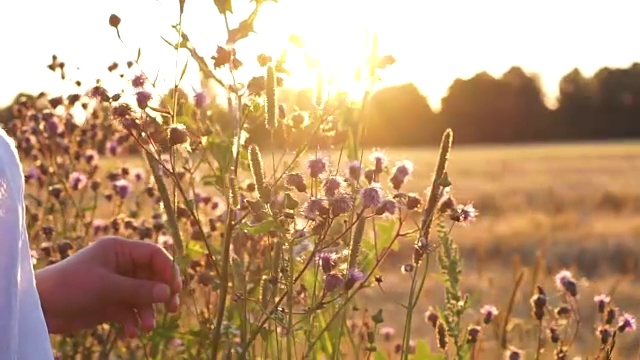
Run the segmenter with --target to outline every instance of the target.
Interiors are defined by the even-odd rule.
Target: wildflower
[[[133,87],[138,88],[143,88],[147,80],[144,74],[135,75],[131,82]]]
[[[78,190],[83,188],[87,183],[88,182],[87,177],[85,174],[76,171],[70,174],[68,182],[73,190]]]
[[[380,335],[383,337],[384,341],[390,341],[394,334],[395,334],[395,330],[393,327],[385,326],[386,327],[381,327],[379,331]]]
[[[300,173],[290,173],[286,175],[285,179],[285,183],[286,185],[294,188],[299,192],[303,193],[306,192],[307,188],[305,180],[302,174]]]
[[[116,156],[119,152],[119,146],[116,141],[108,141],[106,145],[106,149],[108,153],[112,156]]]
[[[122,120],[124,119],[128,119],[132,116],[133,112],[133,111],[130,105],[125,103],[121,103],[113,107],[111,112],[114,117]]]
[[[547,304],[547,299],[546,294],[543,289],[539,284],[537,287],[536,294],[533,295],[530,302],[532,309],[532,315],[536,320],[541,321],[544,316],[544,311]]]
[[[376,208],[381,205],[382,201],[382,191],[380,185],[376,183],[372,183],[369,187],[366,187],[361,190],[360,195],[363,208]]]
[[[455,211],[453,211],[450,217],[452,221],[462,223],[468,223],[472,221],[477,217],[478,213],[471,203],[465,205],[458,205]]]
[[[560,341],[560,337],[559,330],[556,324],[554,323],[552,323],[549,327],[547,331],[548,331],[549,338],[551,342],[555,344],[559,342]]]
[[[175,146],[183,144],[189,142],[189,137],[186,128],[183,124],[173,124],[169,126],[168,133],[168,140],[170,146]]]
[[[107,90],[103,87],[99,85],[97,85],[90,89],[87,95],[91,98],[99,100],[108,100],[109,96]]]
[[[611,298],[605,294],[595,295],[594,300],[597,305],[598,312],[602,314],[605,312],[606,307],[610,302]]]
[[[558,273],[555,277],[556,286],[562,291],[564,291],[573,297],[577,297],[577,284],[572,275],[568,270],[563,270]]]
[[[337,274],[333,273],[330,273],[325,275],[324,286],[324,291],[328,293],[334,291],[343,285],[343,278]]]
[[[336,254],[328,252],[320,252],[316,257],[316,261],[320,262],[320,266],[324,273],[327,274],[331,273],[335,267],[337,263],[337,258]]]
[[[389,215],[395,215],[397,208],[397,204],[394,200],[390,199],[386,199],[381,202],[381,203],[376,209],[375,214],[378,215],[388,214]]]
[[[370,160],[375,163],[374,164],[374,172],[375,174],[379,174],[383,172],[384,166],[385,166],[387,162],[387,158],[385,154],[381,151],[374,151],[370,156]]]
[[[523,355],[523,351],[519,349],[513,348],[515,347],[510,347],[510,349],[506,350],[505,355],[505,360],[520,360],[524,358]]]
[[[408,176],[412,173],[413,169],[413,164],[409,161],[405,160],[396,164],[393,175],[389,180],[393,187],[396,191],[400,189],[405,182]]]
[[[365,276],[362,272],[356,269],[352,268],[347,271],[345,282],[344,284],[345,290],[349,290],[358,282],[363,280]]]
[[[496,307],[492,305],[485,305],[481,308],[480,312],[484,315],[483,319],[483,323],[486,324],[490,324],[495,316],[496,315],[498,314],[498,311]]]
[[[636,319],[633,315],[626,313],[625,313],[619,318],[618,322],[617,331],[621,333],[625,332],[626,331],[635,331],[636,329]]]
[[[327,170],[327,163],[325,158],[321,157],[315,157],[308,160],[307,165],[310,175],[311,178],[317,178],[323,173]]]
[[[147,91],[138,91],[136,94],[136,102],[139,108],[143,110],[147,108],[148,104],[152,97],[151,93]]]
[[[596,333],[599,338],[602,345],[607,345],[609,342],[612,336],[612,331],[608,326],[604,325],[601,325],[596,331]]]
[[[431,324],[434,329],[435,329],[439,320],[440,319],[438,314],[434,309],[430,307],[425,314],[425,320],[426,322]]]
[[[304,217],[309,220],[316,220],[320,216],[326,213],[327,209],[324,203],[324,199],[314,198],[306,202],[303,208],[302,212]]]
[[[357,182],[360,178],[362,170],[362,167],[359,161],[356,160],[352,161],[348,164],[348,174],[349,178]]]
[[[197,92],[194,96],[194,102],[195,106],[199,109],[201,109],[205,108],[208,102],[208,97],[205,91],[199,91],[201,92]]]
[[[331,197],[336,196],[337,193],[342,189],[344,182],[341,178],[337,177],[330,177],[325,180],[325,181],[323,185],[326,197]]]
[[[132,171],[132,175],[135,181],[139,183],[144,181],[145,179],[145,171],[141,168],[134,168]]]
[[[95,165],[98,161],[99,157],[98,153],[94,150],[92,149],[90,149],[85,152],[84,157],[85,162],[90,165]]]
[[[129,194],[131,190],[132,185],[127,180],[123,179],[120,179],[113,182],[113,188],[115,193],[122,199],[126,198]]]
[[[351,211],[353,205],[353,201],[351,197],[346,195],[342,195],[332,198],[329,202],[332,216],[336,217]]]
[[[414,210],[420,207],[422,203],[422,201],[419,197],[414,194],[409,194],[407,197],[405,205],[406,205],[407,210]]]
[[[478,326],[470,325],[467,330],[467,343],[470,344],[474,344],[476,343],[481,332],[481,328]]]

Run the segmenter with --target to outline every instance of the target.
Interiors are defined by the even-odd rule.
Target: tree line
[[[497,78],[483,71],[468,79],[456,79],[450,86],[446,95],[442,98],[440,111],[436,112],[431,108],[427,99],[412,83],[382,88],[370,96],[359,119],[367,122],[363,145],[374,146],[416,146],[437,144],[443,131],[447,128],[454,129],[457,143],[510,143],[620,139],[640,138],[640,63],[635,63],[627,68],[602,68],[589,78],[576,69],[570,71],[560,81],[556,108],[550,109],[545,104],[539,78],[536,74],[528,74],[516,65]],[[295,91],[281,87],[279,99],[289,109],[308,111],[315,109],[315,98],[312,90]],[[272,144],[269,132],[257,125],[250,132],[251,142],[259,144]],[[218,121],[229,122],[227,111],[218,105],[215,112]],[[6,123],[11,116],[11,106],[1,112],[2,123]],[[179,103],[187,104],[190,96],[181,91]]]
[[[621,139],[640,137],[640,63],[635,63],[627,68],[602,68],[591,77],[587,77],[577,69],[570,71],[559,81],[558,107],[552,110],[545,105],[539,78],[534,74],[528,74],[518,67],[513,67],[497,78],[483,71],[466,80],[460,79],[453,81],[441,103],[441,110],[437,113],[432,110],[427,100],[414,85],[408,84],[385,88],[372,95],[368,113],[370,124],[367,129],[367,143],[383,146],[411,146],[436,144],[445,128],[453,128],[457,143],[506,143]]]

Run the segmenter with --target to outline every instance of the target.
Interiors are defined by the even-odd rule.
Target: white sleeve
[[[0,350],[2,359],[35,360],[53,358],[47,330],[36,287],[25,223],[24,194],[24,178],[14,141],[0,128]]]
[[[0,349],[5,349],[8,359],[17,359],[18,351],[19,288],[20,262],[20,245],[21,237],[20,230],[21,212],[19,208],[19,199],[14,198],[16,193],[13,189],[9,178],[12,171],[16,171],[15,164],[12,164],[9,158],[11,144],[7,140],[6,134],[3,130],[0,142],[0,274]]]

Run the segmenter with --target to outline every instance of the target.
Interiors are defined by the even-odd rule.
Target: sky
[[[457,77],[467,78],[482,70],[498,76],[514,65],[539,74],[550,105],[557,94],[557,80],[576,66],[589,76],[603,66],[624,67],[640,59],[640,24],[637,20],[640,3],[634,0],[517,0],[281,0],[276,4],[270,2],[264,5],[255,25],[256,34],[238,44],[238,56],[246,65],[240,80],[261,74],[253,59],[262,52],[277,56],[285,46],[290,33],[298,34],[306,41],[308,51],[319,58],[323,69],[333,74],[337,83],[350,84],[354,69],[366,57],[372,32],[378,34],[380,54],[392,54],[398,62],[382,73],[383,85],[413,82],[437,109],[451,82]],[[178,0],[21,0],[1,2],[0,7],[3,51],[0,66],[0,104],[8,104],[19,91],[65,94],[77,91],[70,81],[64,82],[46,67],[54,53],[66,63],[69,78],[82,80],[89,87],[100,77],[108,86],[123,87],[118,78],[106,70],[109,64],[134,59],[141,49],[140,63],[127,76],[142,72],[152,79],[158,74],[158,93],[171,86],[189,58],[185,53],[178,54],[160,39],[162,35],[174,41],[177,37],[170,26],[178,21]],[[226,41],[225,25],[211,0],[186,0],[183,24],[194,45],[207,59],[215,53],[216,46]],[[200,89],[197,67],[189,62],[182,84],[187,88]],[[300,86],[309,82],[311,76],[300,69],[302,55],[298,53],[298,62],[292,57],[293,70],[300,70],[288,84]],[[238,4],[230,21],[232,27],[251,10],[249,0],[233,0]],[[119,40],[114,29],[108,25],[108,18],[113,12],[123,20],[120,29],[123,41]]]

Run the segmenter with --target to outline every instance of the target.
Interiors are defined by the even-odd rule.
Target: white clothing
[[[24,177],[14,141],[0,127],[0,360],[48,360],[53,359],[49,336],[35,283],[25,217],[24,190]]]

